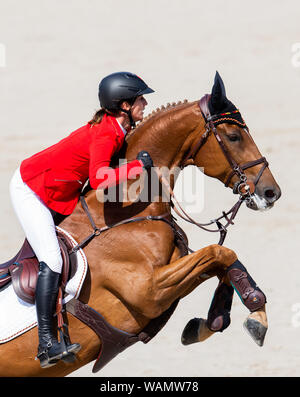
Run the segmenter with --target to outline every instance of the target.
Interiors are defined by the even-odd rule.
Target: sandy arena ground
[[[206,316],[218,280],[210,280],[183,300],[165,328],[147,345],[137,344],[120,355],[96,375],[91,373],[92,363],[75,372],[71,376],[264,376],[300,376],[300,280],[298,250],[300,225],[299,182],[300,114],[299,110],[300,58],[297,54],[300,43],[299,18],[300,6],[298,0],[237,1],[167,0],[87,1],[29,0],[25,2],[14,0],[0,0],[0,121],[1,151],[0,158],[1,196],[0,261],[4,262],[15,254],[23,240],[23,233],[15,217],[8,195],[9,180],[22,159],[56,142],[86,122],[98,107],[97,86],[101,78],[114,71],[127,70],[141,75],[156,92],[147,98],[149,105],[146,113],[166,103],[184,99],[195,100],[210,92],[215,72],[219,71],[224,80],[228,96],[240,109],[260,150],[270,162],[270,168],[282,189],[282,197],[271,211],[258,213],[243,207],[227,237],[226,245],[234,250],[267,296],[269,328],[263,348],[258,347],[243,329],[242,324],[248,312],[235,294],[232,312],[232,324],[224,333],[215,335],[206,342],[185,347],[180,343],[181,332],[190,318]],[[193,214],[199,221],[211,219],[233,205],[235,197],[217,181],[204,178],[204,210]],[[194,250],[218,241],[217,237],[181,223],[188,235]]]

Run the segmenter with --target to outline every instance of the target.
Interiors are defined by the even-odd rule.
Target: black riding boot
[[[67,355],[70,353],[77,353],[80,349],[80,344],[67,345],[67,352],[58,341],[56,334],[53,320],[58,292],[60,274],[53,271],[44,262],[40,262],[39,270],[36,288],[35,297],[38,325],[39,344],[37,357],[40,361],[41,367],[46,368],[56,364],[62,357]]]

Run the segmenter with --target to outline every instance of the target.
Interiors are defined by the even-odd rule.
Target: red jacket
[[[68,136],[57,143],[23,161],[20,166],[21,176],[23,180],[43,201],[48,207],[61,214],[68,215],[72,213],[78,201],[81,189],[89,177],[92,189],[111,187],[143,172],[142,162],[135,160],[116,169],[108,168],[113,155],[120,150],[124,142],[124,134],[117,121],[114,117],[105,115],[99,124],[92,126],[88,124],[74,131]]]

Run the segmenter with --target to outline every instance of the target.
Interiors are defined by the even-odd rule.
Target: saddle
[[[0,265],[0,289],[11,282],[15,292],[19,298],[28,303],[34,304],[35,300],[35,291],[39,268],[39,262],[34,252],[26,238],[18,253],[10,260]],[[67,281],[76,273],[77,266],[76,255],[71,255],[70,252],[72,249],[72,244],[64,234],[58,230],[57,231],[58,241],[60,246],[63,262],[61,282],[61,287],[64,291]]]

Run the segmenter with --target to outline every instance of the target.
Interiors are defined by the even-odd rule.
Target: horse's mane
[[[171,103],[167,103],[167,105],[163,105],[155,110],[154,110],[144,118],[141,122],[137,124],[136,128],[132,129],[126,136],[126,139],[130,137],[138,131],[145,123],[154,118],[158,118],[163,114],[170,110],[189,103],[187,99],[183,101],[175,102]]]

